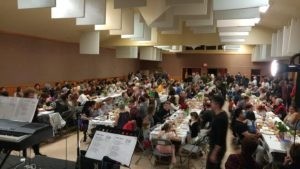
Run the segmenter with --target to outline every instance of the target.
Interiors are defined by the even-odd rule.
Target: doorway
[[[185,80],[189,78],[190,77],[192,77],[192,74],[195,73],[199,73],[201,76],[201,68],[183,68],[182,75],[182,79]]]
[[[258,83],[259,84],[261,77],[260,78],[261,74],[261,70],[259,69],[251,69],[251,81],[253,81],[253,78],[255,75]]]
[[[213,74],[217,77],[218,76],[223,76],[227,74],[227,69],[225,68],[208,68],[207,71],[208,74]]]

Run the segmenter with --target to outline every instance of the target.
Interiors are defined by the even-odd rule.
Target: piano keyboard
[[[11,132],[0,130],[0,141],[18,142],[21,141],[26,138],[30,136],[30,134],[17,132]]]

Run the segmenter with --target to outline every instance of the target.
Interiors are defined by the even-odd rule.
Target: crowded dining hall
[[[300,169],[300,19],[300,1],[289,0],[94,0],[2,0],[0,8],[0,169],[123,169],[128,168],[137,169]]]

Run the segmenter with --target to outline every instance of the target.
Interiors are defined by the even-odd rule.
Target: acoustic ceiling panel
[[[132,34],[122,35],[121,38],[143,38],[144,36],[144,23],[140,21],[142,20],[141,17],[140,13],[139,12],[135,12],[134,15],[134,33]]]
[[[100,42],[100,33],[98,31],[95,31],[91,32],[83,32],[80,37],[80,54],[99,54]]]
[[[161,61],[162,59],[162,54],[160,49],[152,47],[141,47],[139,48],[140,52],[140,60],[158,61]]]
[[[138,37],[132,38],[132,40],[141,41],[151,41],[151,27],[147,26],[149,25],[144,24],[144,28],[143,31],[144,29],[143,36],[144,37]]]
[[[176,15],[206,15],[208,11],[208,0],[204,0],[203,3],[188,3],[177,5],[172,5],[173,14]]]
[[[106,23],[102,25],[95,25],[95,30],[120,30],[122,28],[121,23],[121,9],[114,9],[114,0],[106,0]]]
[[[244,26],[246,27],[219,27],[218,30],[220,32],[249,32],[251,31],[252,27],[248,26],[249,27]]]
[[[170,6],[166,5],[166,4],[165,0],[147,0],[147,6],[143,7],[139,7],[138,9],[145,20],[146,24],[149,25],[164,13]]]
[[[225,10],[238,9],[249,8],[256,7],[265,6],[269,5],[269,0],[213,0],[213,10]]]
[[[168,28],[173,26],[174,24],[174,19],[175,19],[172,11],[171,8],[170,8],[154,21],[149,25],[152,27],[157,27],[161,28],[166,27]]]
[[[37,8],[54,7],[55,7],[56,3],[56,0],[18,0],[18,9],[24,9]]]
[[[147,0],[114,0],[114,8],[118,9],[121,8],[129,8],[138,7],[142,7],[147,5]]]
[[[214,12],[214,16],[216,20],[220,20],[237,19],[246,19],[255,18],[259,18],[260,16],[259,8],[257,7],[255,8],[250,8],[240,9],[228,10],[216,11]]]
[[[255,24],[257,24],[260,20],[260,18],[254,18],[250,19],[239,19],[223,20],[217,20],[217,27],[235,27],[240,26],[238,27],[243,26],[255,26]]]
[[[288,47],[290,44],[289,45],[290,33],[290,26],[284,26],[283,33],[283,37],[282,52],[283,56],[286,56],[291,55],[288,51]]]
[[[82,18],[76,18],[76,25],[104,25],[106,22],[106,0],[86,0],[85,3],[85,16]]]
[[[131,8],[125,8],[121,10],[122,12],[122,28],[121,35],[130,35],[134,34],[134,10]]]
[[[210,26],[214,25],[214,20],[213,13],[212,11],[209,19],[193,20],[187,20],[186,22],[186,26],[192,27],[195,26]]]
[[[216,33],[217,30],[215,26],[204,26],[200,27],[190,27],[190,28],[193,32],[193,33],[197,34],[210,33]]]
[[[176,5],[180,4],[195,3],[202,3],[205,1],[203,0],[166,0],[166,4],[169,5]]]
[[[271,51],[271,57],[275,57],[277,56],[276,53],[277,48],[276,50],[277,46],[277,33],[273,33],[272,36]]]
[[[116,47],[116,58],[129,58],[134,59],[138,58],[138,47],[136,46],[119,46],[121,47]]]
[[[56,0],[56,7],[52,7],[51,10],[51,18],[75,18],[84,17],[84,11],[85,1],[83,0]]]
[[[282,52],[283,38],[283,30],[278,30],[277,33],[277,43],[276,52],[276,56],[283,56]]]
[[[300,37],[299,39],[300,35],[300,21],[295,19],[292,19],[290,31],[290,36],[289,40],[288,53],[295,54],[300,52]]]

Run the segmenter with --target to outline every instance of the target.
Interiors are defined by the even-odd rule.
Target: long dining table
[[[273,154],[276,153],[282,154],[286,154],[289,149],[290,145],[293,144],[294,138],[295,137],[288,132],[285,133],[285,137],[286,138],[282,139],[278,137],[278,133],[275,128],[275,123],[280,121],[283,125],[285,123],[272,112],[267,112],[263,115],[259,113],[255,112],[256,118],[257,118],[256,123],[262,136],[263,143],[262,141],[263,146],[266,151],[268,156],[269,162],[273,162],[274,160]],[[296,135],[296,143],[300,143],[300,139],[299,135]],[[265,116],[265,118],[262,117]]]

